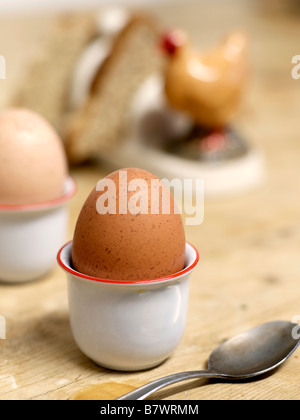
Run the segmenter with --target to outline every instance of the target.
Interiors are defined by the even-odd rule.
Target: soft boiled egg
[[[112,173],[99,182],[91,192],[83,206],[78,218],[74,234],[72,250],[72,262],[75,269],[83,274],[103,279],[126,281],[148,280],[171,275],[183,269],[185,264],[185,234],[182,219],[170,190],[154,175],[144,170],[135,168],[126,168]]]
[[[13,108],[0,112],[0,204],[12,205],[35,204],[53,200],[60,197],[64,191],[64,185],[67,175],[67,160],[63,145],[60,138],[50,124],[43,118],[39,115],[29,110]]]

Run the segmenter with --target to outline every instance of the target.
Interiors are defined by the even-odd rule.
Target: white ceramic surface
[[[58,264],[67,272],[70,318],[71,328],[75,340],[81,351],[98,364],[111,369],[127,371],[141,370],[156,366],[168,358],[179,343],[184,333],[188,306],[189,286],[189,278],[192,271],[197,265],[199,258],[197,250],[190,244],[186,243],[186,268],[180,272],[168,277],[159,279],[130,282],[104,280],[86,276],[74,270],[71,261],[72,243],[68,243],[58,252]]]
[[[0,282],[16,283],[34,280],[42,276],[55,266],[57,251],[62,245],[66,239],[68,224],[68,211],[66,205],[70,198],[74,195],[76,188],[74,181],[70,177],[66,182],[65,191],[63,195],[57,199],[49,202],[35,205],[0,205]]]

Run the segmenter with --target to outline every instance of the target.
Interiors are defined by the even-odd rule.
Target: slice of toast
[[[93,83],[90,95],[83,107],[69,117],[64,127],[63,136],[70,161],[74,163],[79,163],[94,156],[99,156],[103,150],[113,150],[122,138],[126,124],[130,102],[134,94],[144,80],[151,74],[160,70],[162,65],[162,57],[159,52],[158,43],[161,29],[149,17],[133,16],[125,27],[115,39],[109,55],[101,66]]]
[[[33,63],[11,102],[11,106],[25,107],[42,114],[59,132],[63,124],[64,114],[70,87],[70,76],[84,48],[97,34],[97,27],[93,14],[78,14],[61,16],[56,19],[54,25],[42,51]]]

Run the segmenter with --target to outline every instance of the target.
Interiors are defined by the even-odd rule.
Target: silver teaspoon
[[[208,366],[207,370],[182,372],[173,374],[153,381],[116,399],[119,400],[143,400],[158,390],[172,384],[182,381],[198,378],[219,378],[233,380],[248,379],[265,373],[277,367],[285,361],[296,349],[300,342],[300,325],[285,321],[273,321],[253,328],[226,341],[215,349],[211,354],[208,360]]]

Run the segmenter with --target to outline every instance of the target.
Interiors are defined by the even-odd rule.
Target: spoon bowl
[[[236,380],[247,379],[263,374],[274,369],[283,363],[296,349],[300,342],[299,325],[286,321],[273,321],[253,328],[234,337],[226,341],[215,349],[208,358],[208,370],[193,371],[176,373],[151,382],[133,391],[118,398],[118,400],[142,400],[149,396],[158,390],[174,383],[190,379],[201,378],[219,378]]]
[[[217,372],[221,372],[223,376],[236,377],[240,379],[248,378],[262,374],[277,367],[287,359],[299,344],[299,340],[293,338],[293,331],[300,326],[284,321],[274,321],[255,327],[228,340],[215,349],[211,354],[208,361],[208,369]]]

